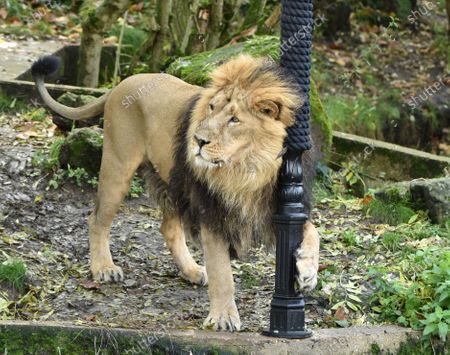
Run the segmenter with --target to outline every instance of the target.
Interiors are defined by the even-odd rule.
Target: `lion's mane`
[[[272,222],[272,217],[277,201],[276,183],[282,158],[274,159],[273,154],[268,154],[269,147],[272,152],[274,137],[282,141],[285,137],[287,131],[268,126],[262,137],[251,138],[252,149],[246,149],[246,155],[230,168],[210,169],[201,169],[194,164],[188,148],[195,126],[204,119],[210,99],[220,91],[242,95],[241,101],[251,106],[266,99],[276,103],[279,107],[279,119],[287,127],[293,123],[296,110],[302,105],[302,99],[294,80],[276,64],[272,61],[242,56],[221,66],[211,74],[211,84],[192,100],[184,115],[180,118],[174,153],[174,162],[164,199],[161,203],[167,211],[172,209],[181,216],[185,231],[190,235],[198,235],[201,224],[217,235],[222,236],[230,243],[230,249],[238,257],[244,255],[251,246],[263,244],[273,245],[275,235]],[[306,192],[305,206],[308,213],[310,208],[309,197],[311,173],[313,169],[309,154],[303,154],[303,161],[306,179],[304,183]]]

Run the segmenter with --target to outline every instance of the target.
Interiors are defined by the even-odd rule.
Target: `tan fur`
[[[170,182],[170,173],[174,164],[174,150],[179,121],[189,103],[195,95],[201,95],[193,112],[187,134],[187,161],[197,178],[206,183],[210,189],[220,196],[223,203],[231,208],[239,207],[242,211],[241,221],[266,226],[266,233],[273,235],[270,223],[271,206],[267,203],[276,181],[281,162],[279,156],[282,149],[287,127],[294,122],[294,112],[302,103],[296,91],[271,72],[263,72],[256,82],[252,76],[264,63],[262,59],[241,56],[217,68],[211,75],[211,85],[205,89],[190,85],[174,77],[163,74],[139,74],[125,80],[104,97],[91,105],[93,112],[97,112],[104,102],[104,144],[96,207],[89,219],[89,232],[91,268],[94,278],[106,281],[123,279],[122,269],[114,264],[109,248],[109,230],[114,216],[128,190],[134,172],[143,161],[149,160],[153,173],[151,191],[162,191]],[[211,309],[205,324],[216,329],[238,330],[241,326],[234,298],[234,286],[231,272],[228,242],[201,225],[201,236],[210,286],[209,291]],[[183,229],[176,210],[164,205],[169,199],[159,197],[164,213],[161,231],[182,275],[193,283],[206,284],[207,278],[204,268],[196,264],[187,249]],[[308,270],[307,281],[311,286],[311,274],[317,273],[318,236],[312,224],[307,224],[305,228],[304,255],[302,267]],[[63,115],[70,111],[54,103],[50,96],[44,93],[44,101],[57,112]],[[199,148],[199,138],[209,143]],[[141,97],[130,100],[131,95],[139,92]],[[79,108],[84,117],[89,109]],[[41,94],[45,88],[37,82]],[[229,121],[234,115],[240,122]],[[72,109],[70,113],[71,118],[77,116]],[[251,243],[245,242],[242,247],[247,248]],[[306,282],[299,277],[299,282]]]

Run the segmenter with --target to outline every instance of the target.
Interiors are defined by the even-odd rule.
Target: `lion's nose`
[[[196,141],[200,148],[201,148],[205,145],[206,145],[210,143],[210,141],[208,141],[201,137],[197,135],[194,135],[194,137]]]

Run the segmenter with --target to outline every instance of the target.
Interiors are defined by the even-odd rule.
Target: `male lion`
[[[91,271],[95,279],[105,281],[124,279],[122,269],[113,263],[109,245],[109,230],[114,216],[128,190],[130,181],[138,167],[145,163],[151,193],[163,211],[161,232],[183,277],[193,283],[204,285],[209,282],[210,310],[204,324],[217,330],[240,330],[241,324],[234,298],[234,286],[229,253],[239,256],[245,254],[249,247],[263,242],[267,245],[273,244],[275,237],[272,220],[275,204],[275,189],[287,127],[293,124],[295,112],[304,103],[294,82],[276,63],[247,56],[241,56],[218,67],[211,75],[211,84],[206,88],[190,85],[175,77],[164,74],[139,74],[128,78],[102,97],[80,108],[67,107],[52,99],[44,85],[44,76],[58,69],[58,58],[44,57],[33,64],[32,71],[39,92],[48,107],[59,114],[73,120],[80,120],[104,113],[104,143],[96,207],[89,219],[89,232]],[[319,236],[313,225],[307,221],[304,231],[304,240],[296,254],[300,290],[312,290],[316,285],[318,268]],[[195,263],[186,246],[185,235],[199,235],[203,246],[206,268]],[[312,171],[312,166],[306,166],[306,175]]]

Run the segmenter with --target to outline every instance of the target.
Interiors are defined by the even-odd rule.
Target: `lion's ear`
[[[256,110],[260,113],[267,116],[277,120],[279,119],[280,111],[279,105],[276,103],[272,101],[268,100],[264,100],[257,103],[256,104]]]

